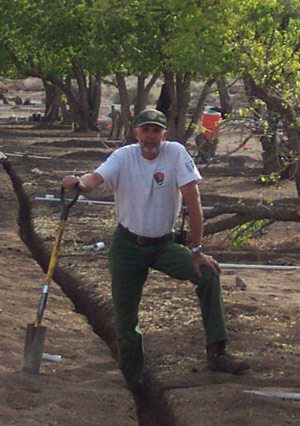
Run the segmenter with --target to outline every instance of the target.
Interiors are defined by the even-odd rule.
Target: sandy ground
[[[141,308],[140,321],[145,338],[145,374],[147,394],[145,412],[150,411],[154,416],[141,416],[140,424],[209,425],[299,425],[300,402],[284,398],[266,397],[245,392],[250,390],[300,393],[298,368],[300,360],[299,319],[299,271],[237,271],[223,269],[222,278],[227,322],[230,335],[230,348],[233,353],[250,361],[253,368],[244,375],[235,376],[207,371],[205,360],[204,337],[200,314],[193,288],[190,284],[172,280],[156,272],[151,273],[145,287]],[[63,282],[62,286],[71,287],[80,284],[92,307],[87,313],[88,319],[81,315],[57,284],[53,284],[45,314],[45,323],[47,327],[46,352],[62,355],[62,361],[57,364],[43,362],[39,376],[22,373],[22,358],[26,325],[34,321],[44,274],[18,236],[17,218],[18,202],[9,177],[1,166],[1,238],[0,261],[1,268],[0,305],[1,333],[0,364],[1,383],[0,392],[0,424],[7,426],[16,425],[132,425],[138,423],[132,395],[128,392],[115,360],[104,342],[93,332],[99,323],[96,314],[111,304],[109,276],[107,266],[107,251],[111,234],[115,225],[112,207],[82,203],[78,203],[72,209],[61,247],[59,267],[76,278],[72,284]],[[0,150],[13,154],[7,158],[16,175],[22,179],[23,188],[31,203],[33,225],[43,247],[51,251],[59,219],[60,203],[38,201],[35,197],[49,194],[58,196],[62,176],[68,172],[89,170],[96,166],[112,147],[106,139],[107,149],[103,149],[98,135],[80,135],[72,133],[70,129],[52,130],[39,128],[29,123],[8,123],[3,121],[0,126]],[[296,197],[294,182],[283,182],[275,187],[261,188],[246,172],[234,177],[214,175],[203,170],[204,180],[200,187],[203,194],[233,195],[247,198],[268,199]],[[255,248],[258,258],[267,248],[278,249],[272,260],[287,264],[300,263],[299,256],[286,256],[285,248],[292,245],[297,253],[299,245],[298,224],[275,225],[249,247],[240,247],[236,254],[237,262],[240,252]],[[225,135],[217,154],[224,154],[239,142],[240,135],[237,131]],[[220,235],[205,241],[206,248],[218,246],[229,253],[233,251]],[[244,153],[252,163],[259,160],[259,145],[255,140]],[[83,245],[103,241],[106,247],[98,252],[85,252]],[[245,280],[247,287],[243,290],[236,285],[237,275]],[[96,192],[90,197],[98,200],[104,196]],[[113,330],[109,345],[113,349]],[[19,157],[15,153],[27,154]]]
[[[107,347],[93,332],[84,317],[74,312],[74,308],[69,300],[54,282],[44,324],[47,328],[46,341],[44,349],[46,353],[58,354],[63,358],[59,364],[43,361],[39,375],[32,375],[22,371],[23,361],[23,351],[27,324],[34,322],[40,290],[45,282],[44,274],[18,236],[17,221],[18,204],[9,178],[1,167],[1,238],[0,261],[1,274],[0,297],[1,342],[0,353],[0,424],[5,426],[16,425],[97,425],[101,424],[114,425],[137,425],[134,401],[127,389],[123,379]]]

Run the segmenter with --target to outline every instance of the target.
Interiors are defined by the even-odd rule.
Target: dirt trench
[[[78,276],[58,266],[54,270],[53,279],[61,288],[74,305],[75,309],[78,314],[84,315],[94,331],[107,345],[114,360],[117,360],[117,355],[112,307],[111,303],[103,300],[99,302],[99,294],[95,295],[93,288],[89,288]],[[43,243],[35,231],[32,223],[31,208],[31,203],[22,185],[22,181],[7,159],[1,162],[4,169],[10,178],[19,203],[18,219],[19,233],[22,240],[30,250],[33,258],[40,266],[46,275],[51,254],[45,247]],[[172,413],[164,397],[163,392],[151,377],[146,377],[143,391],[140,393],[134,393],[133,395],[136,405],[136,410],[139,423],[140,426],[173,426],[175,423]]]
[[[299,340],[299,273],[292,271],[283,272],[247,271],[240,272],[247,284],[247,289],[242,291],[235,283],[236,274],[232,271],[223,271],[222,276],[227,322],[231,338],[230,347],[234,354],[250,360],[252,369],[242,377],[210,372],[206,367],[203,332],[199,326],[199,308],[194,298],[194,289],[158,274],[154,271],[145,287],[140,314],[140,321],[144,333],[146,382],[144,394],[135,400],[140,424],[146,426],[159,425],[194,426],[229,425],[270,426],[286,424],[299,425],[299,402],[276,399],[263,399],[259,396],[245,393],[248,389],[288,391],[299,392],[299,377],[295,369],[299,364],[300,345]],[[69,221],[61,256],[61,266],[56,269],[55,279],[74,304],[78,319],[83,314],[94,329],[97,341],[97,334],[108,344],[115,374],[119,374],[122,390],[122,398],[133,401],[113,361],[116,356],[114,338],[114,328],[111,306],[106,254],[92,253],[88,256],[84,253],[73,250],[70,257],[67,248],[75,243],[72,238],[75,233],[81,238],[80,225],[90,234],[94,234],[97,241],[104,236],[107,246],[111,234],[101,222],[103,233],[99,234],[92,225],[96,226],[93,211],[89,217],[89,221],[79,222],[85,215],[85,208],[78,204],[72,213],[74,220]],[[45,221],[37,222],[36,218],[50,220],[59,213],[59,208],[54,208],[51,215],[48,206],[42,209],[34,204],[33,197],[39,193],[38,187],[32,184],[33,178],[28,176],[28,170],[40,165],[26,160],[22,162],[13,160],[5,163],[6,171],[10,176],[20,207],[18,220],[22,239],[30,249],[30,262],[34,257],[46,272],[49,259],[50,247],[53,240],[45,226]],[[108,410],[110,422],[71,423],[62,421],[57,425],[76,426],[107,424],[117,426],[123,425],[121,417],[115,424],[111,420],[113,414]],[[84,411],[89,402],[89,393],[93,390],[89,388],[85,398]],[[94,375],[98,376],[98,366],[89,368]],[[101,282],[95,283],[100,269],[103,276]],[[230,250],[226,256],[233,255],[240,261],[239,252],[232,254]],[[78,381],[76,374],[79,389],[85,377],[81,376]],[[30,419],[35,415],[38,407],[28,414]],[[60,404],[67,404],[68,398],[64,395]],[[5,426],[24,425],[20,423],[4,423]],[[52,370],[46,379],[50,381],[53,377]],[[101,207],[101,218],[105,220],[105,213]],[[55,232],[55,226],[50,228],[52,236]],[[77,369],[78,358],[74,358],[74,364]],[[116,399],[121,405],[122,401],[119,394]],[[44,188],[52,187],[48,180]],[[76,267],[80,262],[84,264],[81,269]],[[45,425],[56,425],[47,420]],[[40,422],[26,425],[39,426]],[[99,389],[94,388],[95,393],[99,395]],[[77,382],[72,390],[77,391]],[[105,395],[107,389],[101,385]],[[42,373],[38,379],[45,379]],[[208,184],[210,191],[215,190]],[[277,255],[274,251],[273,262]],[[59,375],[63,368],[58,368]],[[8,380],[12,375],[6,374]],[[82,237],[81,243],[86,242]],[[292,232],[296,232],[293,225]]]

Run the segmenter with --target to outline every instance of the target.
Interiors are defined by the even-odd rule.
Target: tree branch
[[[296,200],[284,199],[264,204],[258,201],[252,200],[250,202],[239,200],[229,203],[223,202],[219,202],[210,210],[204,210],[204,216],[205,220],[204,233],[205,236],[230,229],[251,221],[262,220],[270,220],[273,222],[300,222],[300,204]],[[227,215],[227,216],[211,223],[207,223],[210,219],[214,219],[223,215]]]

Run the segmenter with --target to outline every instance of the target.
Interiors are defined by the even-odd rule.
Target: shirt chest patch
[[[154,179],[156,183],[160,186],[163,184],[165,176],[164,173],[160,172],[156,172],[154,175]]]

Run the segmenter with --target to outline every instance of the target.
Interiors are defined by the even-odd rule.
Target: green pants
[[[188,280],[196,285],[196,292],[199,299],[206,336],[206,345],[221,341],[227,341],[227,332],[224,319],[224,311],[219,276],[215,275],[209,268],[203,267],[201,278],[194,271],[191,250],[172,241],[163,242],[153,245],[142,246],[129,239],[117,229],[113,235],[110,250],[110,270],[112,277],[112,294],[114,303],[119,361],[119,366],[127,380],[139,380],[143,365],[143,354],[142,335],[138,327],[138,310],[144,284],[147,278],[149,267],[158,270],[178,280]]]

